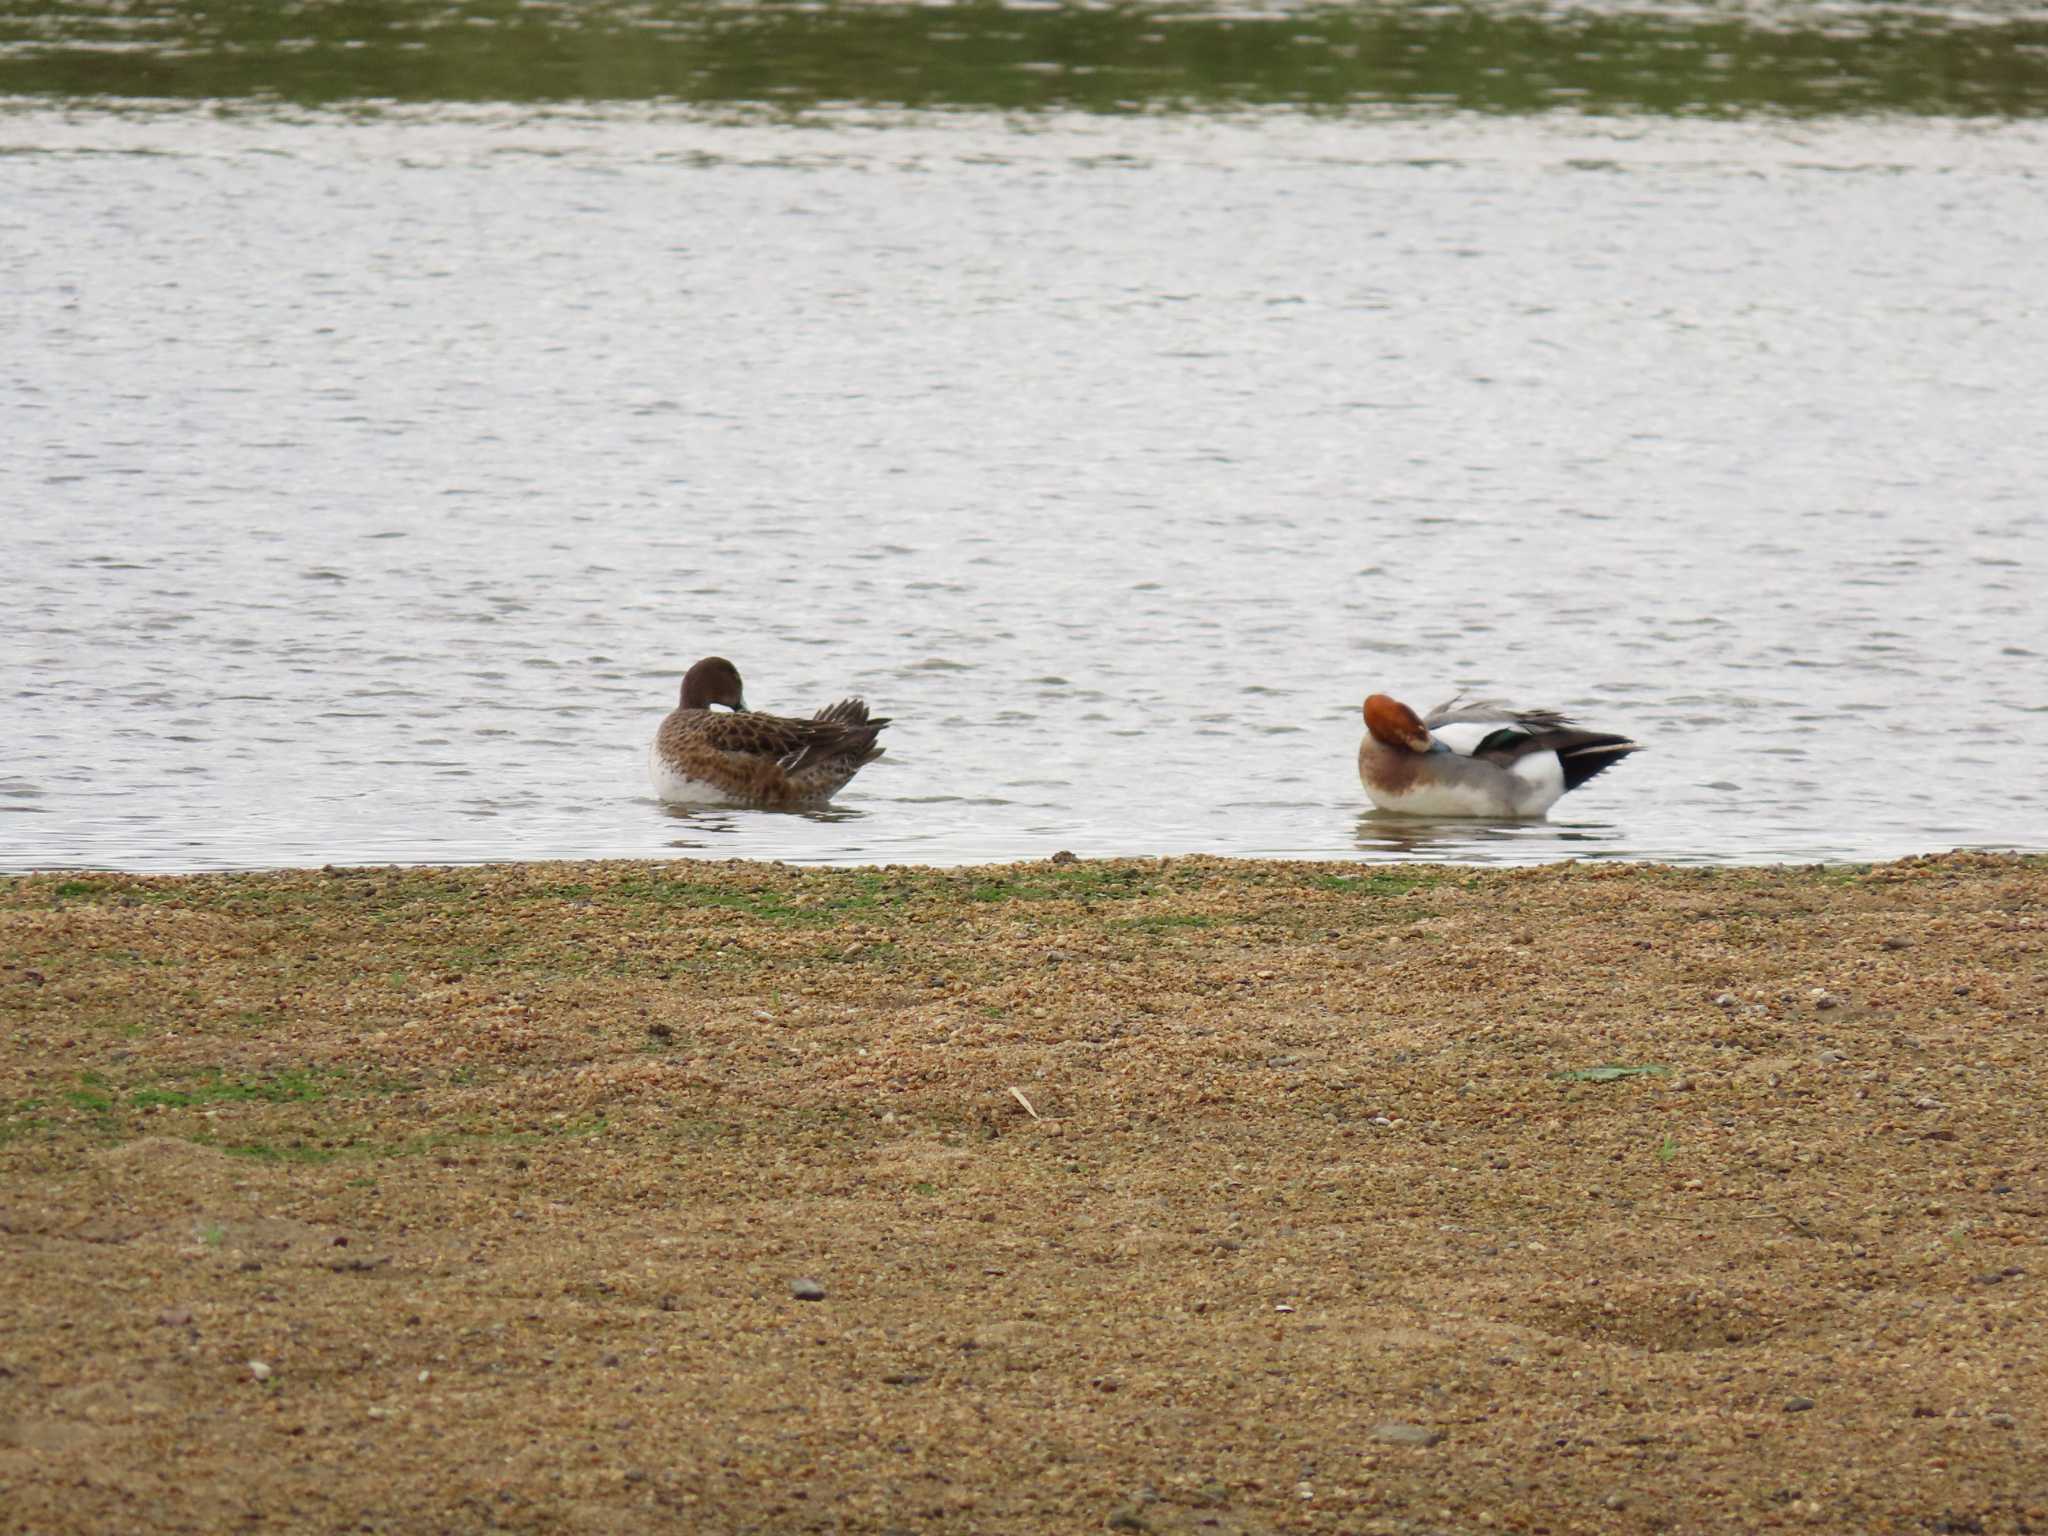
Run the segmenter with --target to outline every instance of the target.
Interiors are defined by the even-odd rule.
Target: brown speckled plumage
[[[746,711],[739,674],[729,661],[712,656],[693,665],[682,684],[679,706],[664,719],[654,741],[652,769],[660,797],[677,802],[728,803],[767,809],[816,809],[822,807],[865,765],[883,754],[875,739],[890,720],[871,718],[865,702],[854,697],[822,709],[808,720]]]

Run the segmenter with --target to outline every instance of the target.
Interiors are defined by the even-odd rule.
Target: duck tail
[[[859,765],[866,765],[882,755],[885,749],[875,744],[880,731],[891,723],[890,717],[871,717],[866,702],[859,698],[850,698],[818,711],[817,719],[848,727],[842,739],[844,752],[859,754]]]
[[[870,720],[868,707],[862,698],[850,698],[820,709],[813,717],[815,721],[857,726],[867,724]],[[888,723],[882,720],[878,725]]]
[[[781,759],[781,766],[786,774],[793,775],[827,758],[852,759],[852,772],[881,756],[884,749],[875,744],[879,732],[890,723],[889,717],[871,718],[864,700],[848,699],[820,710],[813,718],[813,729],[801,747]]]
[[[1543,738],[1544,744],[1556,752],[1562,768],[1567,792],[1577,788],[1641,747],[1624,736],[1582,731],[1562,731]]]

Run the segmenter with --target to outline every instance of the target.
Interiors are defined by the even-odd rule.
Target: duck
[[[662,721],[650,751],[650,772],[658,799],[671,804],[810,811],[824,807],[864,766],[884,754],[875,738],[891,720],[872,717],[862,698],[847,698],[805,719],[750,712],[745,705],[741,675],[730,660],[714,655],[695,662],[683,676],[678,706]]]
[[[1551,709],[1516,709],[1500,701],[1453,699],[1421,717],[1397,699],[1375,692],[1363,704],[1366,733],[1358,753],[1359,775],[1369,797],[1383,811],[1434,817],[1480,817],[1499,820],[1540,819],[1563,796],[1641,748],[1626,736],[1578,729],[1565,715]]]

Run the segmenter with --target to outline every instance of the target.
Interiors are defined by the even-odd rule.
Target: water
[[[1527,115],[1449,108],[1247,106],[1136,115],[837,107],[781,116],[658,100],[311,105],[0,99],[0,486],[9,602],[0,614],[0,868],[181,869],[666,854],[949,863],[1076,852],[1455,858],[1870,859],[1968,844],[2048,848],[2048,701],[2038,418],[2048,326],[2038,295],[2048,137],[2034,118]],[[1369,813],[1353,767],[1362,695],[1377,688],[1425,707],[1460,689],[1559,707],[1648,747],[1530,826],[1411,825]],[[739,662],[755,706],[802,713],[854,691],[894,718],[884,757],[824,817],[672,813],[647,797],[644,751],[688,661],[715,651]]]

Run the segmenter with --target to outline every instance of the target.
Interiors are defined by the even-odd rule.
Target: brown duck
[[[865,702],[854,697],[820,710],[809,720],[749,712],[745,707],[741,677],[730,660],[710,656],[693,664],[682,681],[679,706],[662,721],[650,753],[650,769],[657,797],[668,803],[799,810],[822,808],[866,764],[883,754],[875,739],[889,719],[871,719]]]

